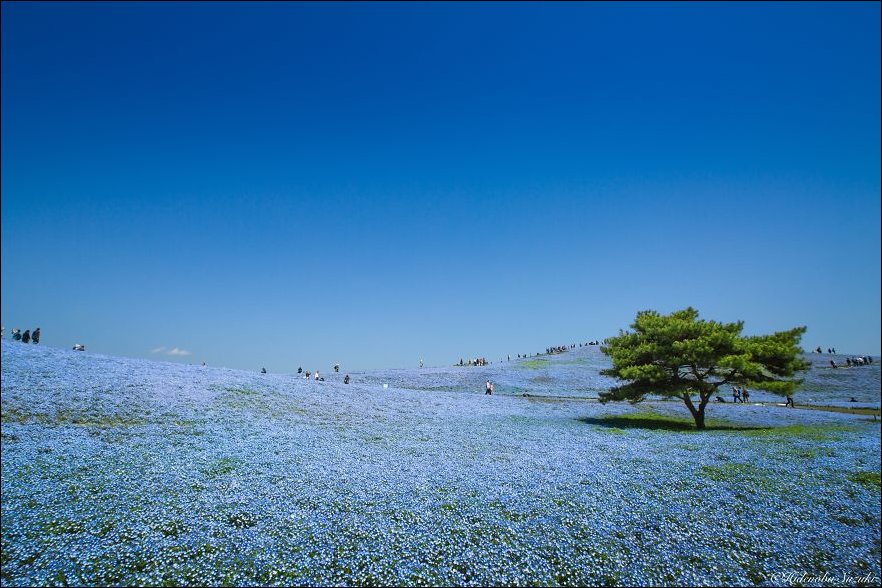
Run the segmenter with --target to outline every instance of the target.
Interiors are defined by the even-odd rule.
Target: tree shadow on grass
[[[636,415],[622,415],[599,417],[580,417],[575,420],[586,424],[615,429],[634,429],[694,432],[698,431],[693,420],[681,419],[651,414],[638,414]],[[773,427],[763,426],[740,426],[723,422],[707,421],[705,431],[752,431],[771,430]]]

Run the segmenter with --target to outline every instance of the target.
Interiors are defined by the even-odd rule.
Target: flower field
[[[342,385],[343,374],[330,374],[325,382],[308,382],[290,374],[270,374],[111,357],[2,341],[2,585],[396,584],[639,585],[774,585],[783,573],[872,576],[878,586],[880,573],[880,423],[872,417],[767,406],[721,404],[708,407],[709,431],[696,432],[682,403],[602,404],[586,400],[611,383],[597,373],[605,361],[596,348],[475,368],[433,368],[352,373],[353,384]],[[879,406],[879,365],[823,372],[821,359],[801,395],[836,404],[858,394],[861,406]],[[495,396],[482,394],[487,377],[498,383]]]

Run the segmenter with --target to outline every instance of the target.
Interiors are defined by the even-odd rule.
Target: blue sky
[[[613,335],[644,308],[666,312],[693,305],[707,318],[744,321],[749,334],[807,325],[804,348],[836,346],[841,352],[880,353],[880,5],[876,3],[552,4],[2,3],[2,319],[5,329],[42,327],[44,344],[68,347],[79,341],[95,352],[283,372],[342,363],[345,369],[441,365],[471,356],[500,357]]]

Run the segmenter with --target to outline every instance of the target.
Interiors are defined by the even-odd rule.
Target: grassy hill
[[[781,573],[880,574],[880,424],[864,416],[752,406],[714,405],[708,432],[693,431],[681,405],[659,402],[636,407],[546,398],[554,393],[588,396],[599,385],[597,349],[478,368],[440,368],[354,373],[350,386],[331,373],[326,382],[308,382],[296,377],[101,356],[3,341],[2,348],[2,585],[42,584],[472,584],[774,584]],[[498,382],[496,396],[482,395],[486,377]]]

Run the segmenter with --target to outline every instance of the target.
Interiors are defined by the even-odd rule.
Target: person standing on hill
[[[25,331],[22,336],[22,342],[28,344],[26,343],[30,343],[31,336],[30,335],[30,330],[25,330]]]
[[[492,385],[489,379],[488,381],[487,379],[486,384],[485,395],[491,395],[492,393]]]
[[[40,336],[40,327],[36,328],[32,335],[32,340],[33,344],[39,344]]]
[[[23,338],[21,334],[20,329],[14,328],[12,330],[12,339],[15,341],[19,341]]]

